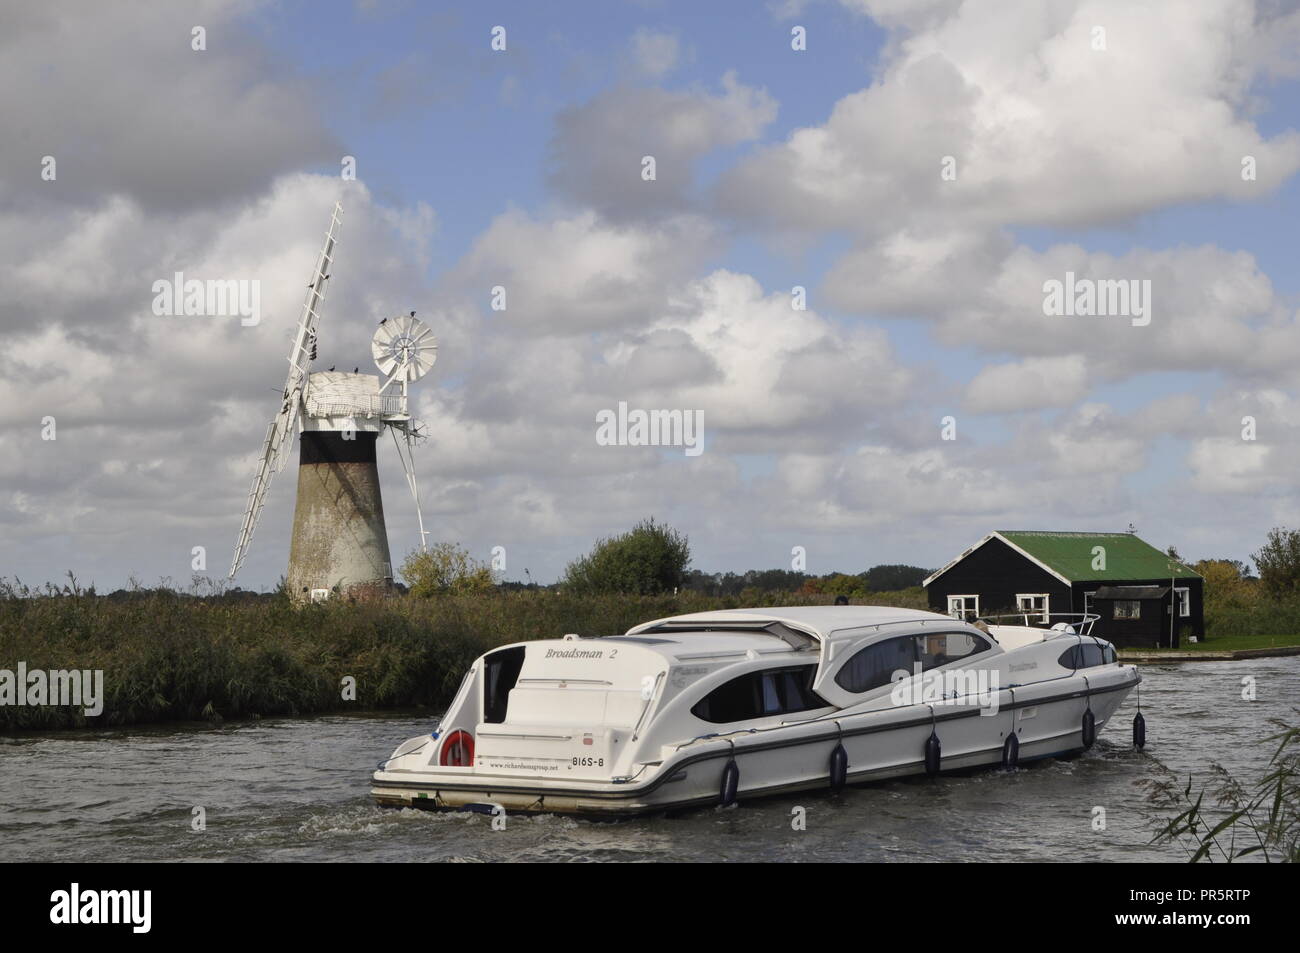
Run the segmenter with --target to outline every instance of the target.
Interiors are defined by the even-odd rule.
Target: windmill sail
[[[404,413],[402,419],[388,419],[390,429],[415,503],[420,536],[420,550],[425,552],[427,536],[423,522],[414,462],[413,444],[416,438],[416,425],[414,420],[405,414],[407,403],[407,384],[418,380],[430,371],[437,358],[438,343],[429,328],[415,318],[413,311],[410,316],[400,316],[383,321],[372,337],[372,356],[380,372],[388,377],[384,387],[400,381],[402,406]],[[398,430],[403,432],[405,443],[405,454],[396,434]]]
[[[326,237],[309,285],[303,311],[289,358],[289,369],[280,409],[269,425],[263,444],[261,458],[250,488],[243,521],[230,572],[232,581],[243,564],[273,476],[287,464],[289,437],[295,430],[310,367],[316,348],[316,327],[332,263],[332,258],[341,222],[342,203],[336,203]]]

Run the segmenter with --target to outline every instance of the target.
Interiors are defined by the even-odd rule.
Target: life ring
[[[467,767],[472,766],[474,758],[474,739],[470,733],[461,729],[456,729],[450,733],[444,741],[440,751],[439,762],[440,766],[448,766]]]

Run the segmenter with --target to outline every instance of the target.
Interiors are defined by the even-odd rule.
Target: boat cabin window
[[[691,713],[702,720],[714,723],[729,723],[827,707],[827,703],[812,691],[812,684],[817,668],[815,664],[750,672],[732,679],[713,690],[691,708]]]
[[[849,692],[860,693],[891,683],[897,670],[910,675],[915,674],[917,662],[922,672],[963,660],[990,649],[990,643],[981,636],[964,632],[948,632],[899,637],[875,643],[857,652],[835,675],[835,683]]]
[[[1117,662],[1116,649],[1110,643],[1083,642],[1072,647],[1063,653],[1058,660],[1061,666],[1072,670],[1097,666]]]
[[[919,657],[924,671],[964,659],[989,649],[990,643],[981,636],[963,632],[917,635]]]
[[[877,642],[859,651],[840,668],[834,678],[837,685],[849,692],[860,693],[891,683],[894,672],[900,670],[911,674],[916,660],[916,639],[911,635]]]
[[[506,721],[508,699],[510,690],[515,687],[524,661],[525,649],[522,645],[489,654],[484,660],[483,719],[485,723],[501,724]]]

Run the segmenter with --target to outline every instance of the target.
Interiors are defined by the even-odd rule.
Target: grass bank
[[[1231,641],[1239,639],[1286,639],[1281,644],[1300,644],[1300,598],[1280,599],[1257,598],[1238,602],[1216,599],[1208,595],[1205,616],[1208,648],[1221,644],[1228,648],[1260,647],[1252,644],[1228,645]]]
[[[746,590],[735,597],[711,596],[690,592],[660,597],[578,596],[542,590],[489,593],[424,599],[407,596],[365,604],[329,603],[295,609],[283,598],[201,598],[164,589],[103,596],[82,593],[7,595],[0,588],[0,669],[12,671],[23,661],[29,670],[103,670],[104,713],[89,719],[80,708],[0,705],[0,731],[94,727],[185,720],[214,720],[423,706],[438,710],[449,701],[471,660],[496,645],[575,632],[585,635],[613,634],[650,619],[682,613],[748,606],[827,604],[832,596]],[[1300,606],[1252,605],[1208,614],[1210,639],[1188,649],[1214,651],[1300,644]],[[925,592],[918,587],[852,601],[925,609]],[[356,680],[356,701],[342,699],[342,681],[349,675]]]
[[[14,671],[21,660],[29,670],[103,670],[105,702],[102,715],[88,718],[80,708],[0,705],[0,732],[204,719],[211,720],[419,706],[437,708],[448,703],[470,661],[495,645],[574,632],[585,635],[615,634],[643,621],[674,614],[756,604],[752,593],[737,597],[710,597],[692,593],[662,597],[574,596],[547,591],[507,592],[433,598],[398,597],[369,604],[329,603],[295,609],[280,597],[241,601],[197,598],[159,589],[122,598],[72,594],[0,599],[0,668]],[[767,593],[757,604],[822,604],[831,597]],[[343,701],[341,686],[346,675],[356,679],[356,701]],[[881,595],[884,604],[915,602],[914,592]]]
[[[1244,634],[1213,636],[1207,641],[1182,644],[1180,651],[1204,651],[1215,652],[1300,646],[1300,634],[1279,635],[1279,634],[1250,633]]]

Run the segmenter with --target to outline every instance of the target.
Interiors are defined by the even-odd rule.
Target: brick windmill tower
[[[392,588],[392,568],[377,466],[377,442],[386,429],[392,433],[416,506],[422,548],[425,540],[412,452],[417,428],[408,410],[408,385],[428,373],[436,359],[437,343],[430,330],[411,314],[383,320],[372,339],[372,355],[380,374],[309,371],[317,350],[317,326],[340,224],[341,206],[336,204],[324,245],[317,261],[289,359],[289,369],[280,409],[268,427],[259,464],[252,483],[230,574],[232,581],[244,562],[272,477],[287,465],[290,434],[299,432],[299,471],[287,580],[290,597],[301,602],[380,594]]]

